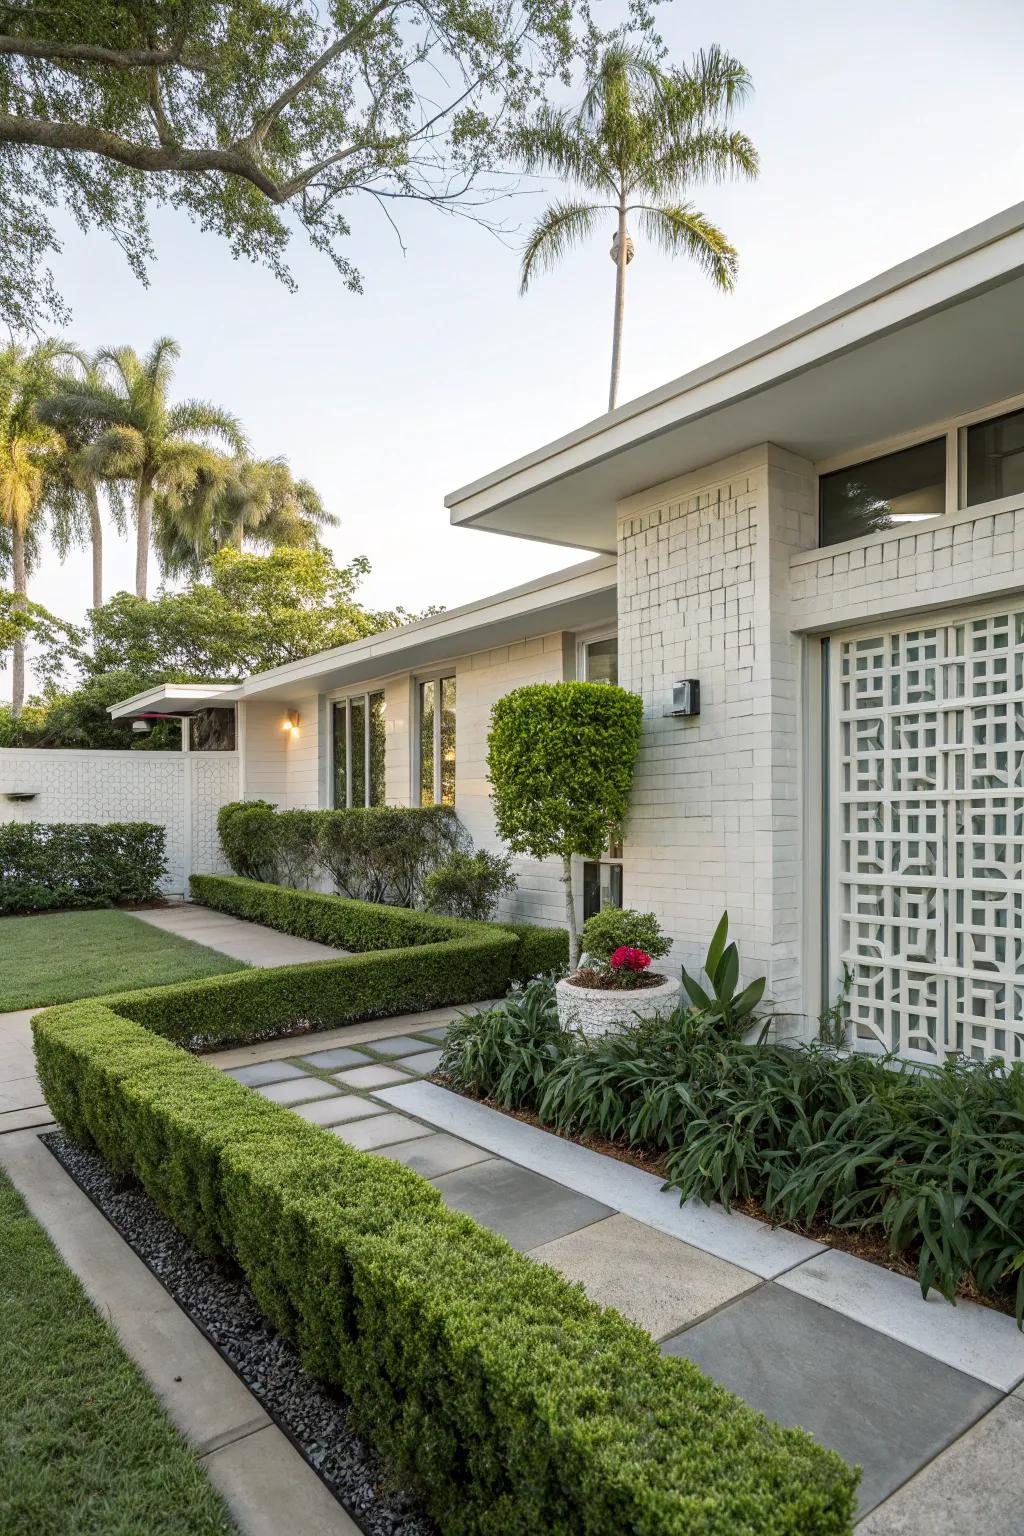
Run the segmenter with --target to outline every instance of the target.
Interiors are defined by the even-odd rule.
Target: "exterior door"
[[[828,647],[827,744],[828,969],[836,986],[849,967],[849,1011],[856,1046],[934,1062],[953,1049],[977,1059],[999,1055],[1008,1060],[1024,1059],[1024,596],[1014,604],[942,615],[941,622],[908,624],[834,636]]]

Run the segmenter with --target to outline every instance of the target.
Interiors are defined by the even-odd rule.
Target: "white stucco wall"
[[[36,790],[34,800],[15,803],[0,798],[0,820],[71,822],[149,821],[165,826],[168,871],[163,887],[168,894],[184,894],[189,873],[226,872],[215,831],[218,806],[238,796],[239,762],[237,753],[55,750],[0,748],[0,797],[7,791]]]

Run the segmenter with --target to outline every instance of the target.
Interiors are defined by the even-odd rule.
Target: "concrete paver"
[[[376,1063],[344,1070],[335,1074],[336,1080],[346,1088],[366,1090],[371,1090],[392,1085],[396,1083],[409,1081],[409,1074],[394,1067]]]
[[[258,1087],[255,1091],[275,1103],[288,1106],[338,1094],[337,1086],[308,1074],[303,1074],[298,1078],[273,1083]]]
[[[415,1138],[430,1136],[429,1129],[399,1115],[390,1113],[377,1115],[372,1119],[362,1119],[354,1123],[339,1124],[332,1127],[333,1132],[350,1145],[358,1149],[370,1151]]]
[[[532,1250],[530,1256],[555,1268],[570,1279],[581,1283],[590,1298],[601,1305],[612,1306],[659,1339],[684,1327],[759,1284],[756,1275],[619,1213]]]
[[[439,1064],[442,1056],[441,1049],[427,1050],[410,1056],[398,1058],[395,1062],[396,1066],[417,1074],[428,1074],[434,1071]]]
[[[517,1165],[496,1157],[437,1178],[433,1181],[449,1206],[467,1213],[481,1224],[503,1235],[517,1249],[527,1251],[611,1215],[609,1207]]]
[[[289,1080],[308,1080],[308,1075],[299,1067],[283,1062],[272,1061],[231,1069],[226,1073],[245,1086],[260,1087]]]
[[[856,1536],[958,1536],[969,1531],[974,1536],[1019,1536],[1024,1526],[1021,1468],[1024,1464],[1024,1404],[1012,1396],[999,1404],[858,1524]]]
[[[352,1048],[344,1047],[313,1052],[298,1059],[305,1065],[321,1070],[333,1071],[352,1066],[367,1065],[369,1058],[366,1053]]]
[[[779,1423],[807,1428],[819,1442],[836,1450],[849,1463],[863,1466],[859,1510],[866,1513],[970,1426],[999,1399],[995,1389],[773,1282],[758,1288],[663,1344],[663,1354],[686,1358]]]
[[[348,1536],[360,1536],[360,1529],[277,1427],[271,1424],[204,1457],[203,1464],[214,1485],[220,1490],[241,1530],[248,1536]]]
[[[444,1133],[433,1133],[426,1137],[390,1146],[381,1154],[399,1161],[425,1177],[433,1179],[467,1166],[486,1160],[490,1154],[470,1143]]]
[[[327,1127],[358,1121],[384,1114],[383,1107],[357,1095],[348,1094],[334,1096],[295,1106],[294,1112],[311,1123]]]

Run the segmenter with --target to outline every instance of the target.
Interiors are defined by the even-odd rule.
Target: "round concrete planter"
[[[560,1022],[564,1028],[580,1028],[586,1036],[597,1037],[618,1032],[636,1019],[670,1014],[678,1002],[680,982],[672,978],[665,978],[658,986],[641,989],[620,991],[581,987],[571,984],[566,978],[556,984],[556,998]]]

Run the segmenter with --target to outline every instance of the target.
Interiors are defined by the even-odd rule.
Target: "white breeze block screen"
[[[857,1045],[935,1062],[952,1049],[976,1058],[1024,1059],[1024,604],[1023,599],[1011,608],[943,615],[943,622],[833,639],[831,646],[830,883],[832,956],[838,977],[845,963],[851,971],[850,1010]]]
[[[238,797],[239,770],[237,753],[57,750],[12,748],[0,750],[0,820],[71,822],[149,821],[165,826],[168,872],[163,888],[167,894],[184,894],[190,873],[227,873],[215,831],[218,806]],[[11,801],[4,798],[7,793],[33,791],[31,800]]]

